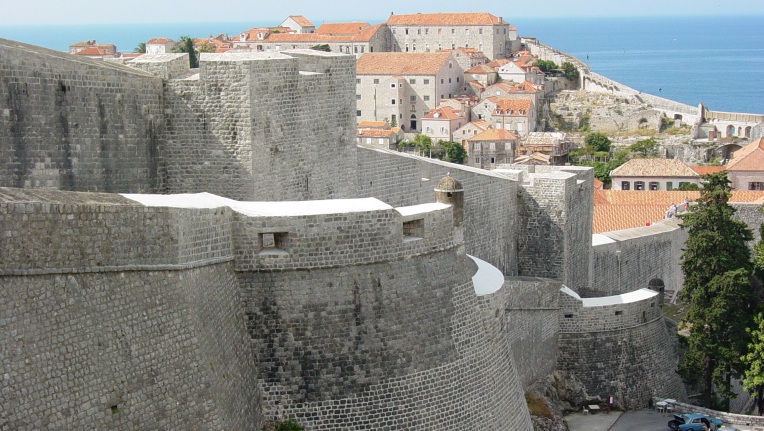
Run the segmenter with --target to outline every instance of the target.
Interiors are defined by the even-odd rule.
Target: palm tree
[[[136,53],[146,53],[146,45],[144,42],[140,42],[134,49],[133,52]]]

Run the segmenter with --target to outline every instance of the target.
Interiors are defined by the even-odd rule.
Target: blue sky
[[[634,1],[612,0],[541,0],[521,2],[502,2],[441,0],[434,2],[407,0],[370,1],[366,0],[291,0],[272,1],[252,0],[226,0],[222,1],[198,0],[169,1],[165,0],[26,0],[0,0],[0,25],[19,24],[86,24],[109,23],[224,22],[254,21],[259,22],[280,22],[289,15],[304,15],[316,25],[324,21],[361,20],[375,23],[385,21],[390,13],[486,11],[502,17],[512,23],[513,18],[534,17],[659,16],[684,15],[764,15],[764,0],[646,0]]]

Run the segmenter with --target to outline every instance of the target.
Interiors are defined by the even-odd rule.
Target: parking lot
[[[604,413],[599,413],[595,415],[585,415],[578,413],[566,416],[570,431],[669,431],[668,422],[674,416],[670,413],[660,413],[653,410],[643,410],[639,411],[632,411],[623,413],[613,412],[608,415]],[[742,430],[749,430],[751,427],[736,425],[732,425]]]

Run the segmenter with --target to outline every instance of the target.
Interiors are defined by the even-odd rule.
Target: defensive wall
[[[56,70],[90,74],[77,106],[89,107],[116,85],[115,101],[143,87],[156,105],[140,104],[141,121],[104,105],[104,131],[135,121],[120,138],[146,145],[146,152],[112,153],[114,170],[72,171],[75,182],[17,181],[15,171],[26,153],[18,147],[34,141],[42,163],[67,176],[67,152],[58,151],[59,141],[39,138],[56,133],[57,109],[50,101],[22,105],[24,127],[5,119],[11,134],[0,135],[10,186],[27,188],[0,190],[2,306],[3,341],[12,373],[2,379],[4,420],[17,429],[74,428],[257,429],[263,420],[291,415],[312,429],[466,429],[532,429],[521,390],[553,370],[582,363],[608,349],[612,340],[632,337],[607,381],[609,387],[624,386],[654,366],[674,370],[668,338],[657,333],[662,318],[626,325],[613,333],[610,323],[586,329],[585,337],[605,343],[603,349],[560,343],[564,334],[561,286],[583,293],[613,271],[607,260],[592,266],[592,171],[588,168],[507,166],[493,172],[353,144],[353,56],[301,52],[202,56],[201,68],[184,70],[178,56],[143,60],[133,68],[87,60],[4,41],[0,46],[3,93],[1,112],[16,113],[16,91],[33,84],[43,94],[29,93],[34,101],[57,89]],[[482,259],[508,278],[503,289],[475,294],[474,268],[466,253]],[[438,179],[450,176],[461,184],[463,218],[457,215],[457,201],[434,202]],[[108,184],[107,171],[130,178],[104,190],[134,192],[130,195],[60,192],[41,188],[95,191]],[[621,251],[639,261],[658,240],[661,254],[668,244],[655,237]],[[70,135],[69,148],[101,148],[91,133]],[[624,395],[624,407],[644,396],[651,380]],[[651,274],[663,271],[663,262],[650,261],[640,268]],[[55,411],[46,425],[38,412],[52,404]],[[216,193],[166,196],[137,192]],[[636,348],[649,341],[654,344],[639,355]],[[592,378],[587,382],[599,392],[602,382]],[[36,81],[37,68],[50,71]],[[60,376],[51,387],[45,382],[53,375]],[[152,78],[145,69],[169,79]],[[595,309],[580,312],[595,318]]]
[[[583,382],[588,394],[605,397],[609,394],[613,395],[617,406],[624,409],[644,408],[655,394],[679,400],[687,400],[683,385],[673,366],[677,355],[675,330],[669,331],[663,317],[659,293],[649,289],[641,289],[620,295],[594,298],[583,298],[568,288],[562,288],[560,298],[560,324],[558,344],[558,357],[573,359],[558,361],[558,367],[575,375]]]

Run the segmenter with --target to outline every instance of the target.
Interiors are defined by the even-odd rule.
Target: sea
[[[763,16],[718,16],[583,18],[511,18],[511,14],[493,13],[502,16],[517,28],[520,36],[536,37],[540,42],[572,55],[587,63],[593,71],[640,91],[695,106],[701,103],[716,111],[764,114],[764,30],[761,26]],[[132,52],[138,44],[154,37],[167,37],[175,39],[182,35],[201,37],[221,34],[236,35],[252,27],[275,26],[278,22],[251,22],[144,24],[13,26],[0,26],[0,37],[58,50],[66,51],[69,44],[87,40],[115,44],[120,52]],[[365,20],[373,24],[381,21],[373,18]]]

